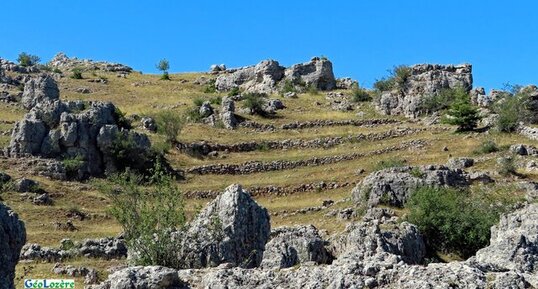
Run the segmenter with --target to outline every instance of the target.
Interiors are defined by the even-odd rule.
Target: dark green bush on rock
[[[498,222],[500,214],[506,210],[508,200],[493,200],[484,195],[476,195],[464,190],[440,187],[423,187],[416,190],[406,204],[408,210],[407,221],[416,225],[424,236],[429,250],[433,252],[437,251],[457,254],[464,258],[470,257],[479,249],[487,245],[490,237],[490,228]]]

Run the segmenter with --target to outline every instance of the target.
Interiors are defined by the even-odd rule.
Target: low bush
[[[517,170],[517,168],[514,156],[505,156],[498,159],[498,164],[497,162],[498,168],[498,173],[503,176],[518,175]]]
[[[495,103],[493,107],[494,112],[498,114],[498,117],[495,124],[497,129],[502,132],[514,132],[518,127],[520,122],[529,122],[532,115],[532,110],[530,107],[530,98],[529,94],[518,86],[514,86],[511,90],[513,92],[504,94],[502,98]]]
[[[101,182],[98,186],[99,190],[111,200],[111,213],[123,228],[128,249],[131,253],[133,265],[159,265],[174,268],[181,268],[183,264],[173,253],[178,251],[180,244],[174,240],[172,232],[184,229],[186,224],[185,205],[183,195],[178,189],[173,178],[165,173],[158,162],[152,171],[152,175],[148,178],[128,172],[112,176],[105,182]],[[144,186],[148,181],[151,186]]]
[[[267,98],[267,95],[263,93],[248,93],[243,95],[243,107],[251,111],[252,114],[257,114],[263,116],[265,115],[265,112],[263,108],[265,104],[265,98]]]
[[[490,227],[498,222],[500,214],[508,208],[508,204],[492,206],[500,200],[493,200],[481,195],[474,195],[466,191],[462,191],[450,188],[434,187],[423,187],[416,190],[407,202],[406,207],[409,211],[406,219],[417,226],[424,236],[430,254],[434,252],[454,253],[466,258],[472,256],[477,250],[486,246],[490,237]]]
[[[231,97],[232,96],[239,95],[241,92],[239,87],[233,87],[228,93],[227,95]]]
[[[365,89],[361,88],[357,86],[358,87],[354,87],[352,91],[352,101],[357,103],[359,102],[363,102],[370,101],[372,98],[369,92]]]
[[[114,160],[116,166],[119,171],[124,171],[128,169],[145,174],[159,156],[156,155],[155,152],[139,146],[136,141],[136,137],[131,133],[125,135],[120,132],[114,139],[114,140],[110,149],[110,153]]]
[[[497,144],[492,140],[486,140],[482,142],[481,143],[474,151],[474,154],[487,154],[499,151],[500,150]]]
[[[77,178],[79,169],[84,165],[84,161],[82,157],[78,155],[74,157],[64,158],[62,161],[62,163],[66,172],[68,178],[72,179],[73,178]]]
[[[405,90],[408,80],[411,75],[411,68],[407,66],[403,65],[399,65],[394,67],[393,69],[389,71],[389,76],[381,78],[374,83],[374,88],[379,92],[390,91],[396,89],[401,91]]]
[[[398,167],[402,167],[406,165],[407,161],[402,159],[396,158],[390,158],[390,159],[379,161],[374,168],[374,171],[377,171],[390,168]]]
[[[72,73],[71,78],[74,79],[83,79],[82,70],[83,69],[78,68],[74,68],[73,70],[72,68]]]
[[[157,128],[157,132],[165,137],[165,141],[170,144],[176,143],[177,138],[181,131],[184,125],[184,117],[180,114],[176,112],[169,110],[163,110],[154,115],[154,118],[156,122]]]

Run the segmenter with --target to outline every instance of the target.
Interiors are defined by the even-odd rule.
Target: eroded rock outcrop
[[[258,205],[240,185],[231,185],[220,195],[206,206],[194,220],[190,223],[187,232],[182,232],[179,237],[181,241],[181,249],[177,257],[183,260],[186,268],[194,268],[213,267],[223,263],[231,263],[237,266],[249,268],[258,266],[261,262],[265,245],[269,239],[270,229],[269,215],[266,209]]]
[[[118,139],[122,139],[129,143],[125,149],[140,157],[139,168],[150,166],[148,157],[145,161],[142,157],[150,154],[150,141],[145,135],[130,131],[121,127],[120,118],[116,108],[112,103],[102,102],[90,102],[72,101],[64,102],[58,100],[39,103],[28,112],[21,121],[17,122],[12,132],[11,141],[7,151],[9,156],[16,157],[29,155],[50,158],[72,159],[76,161],[77,167],[72,168],[74,177],[81,178],[102,174],[106,171],[114,172],[120,164],[115,151]]]
[[[383,113],[390,115],[404,115],[408,117],[416,117],[425,112],[423,105],[425,98],[430,97],[440,92],[445,89],[451,89],[461,87],[467,91],[471,90],[473,82],[472,73],[472,67],[470,64],[456,65],[442,65],[421,64],[410,67],[410,74],[398,88],[391,91],[383,92],[377,101],[376,106]]]
[[[311,86],[320,90],[331,90],[337,87],[332,68],[332,63],[328,60],[315,57],[308,62],[300,64],[296,64],[288,68],[282,67],[277,61],[271,60],[265,60],[254,66],[249,66],[236,69],[230,69],[225,73],[220,74],[215,83],[216,88],[220,91],[227,91],[237,87],[247,92],[273,93],[278,91],[284,79],[296,85],[304,87]]]
[[[451,169],[445,166],[440,166],[431,165],[419,167],[399,167],[386,169],[372,173],[353,189],[352,194],[354,201],[362,204],[366,204],[371,207],[375,206],[381,203],[388,205],[402,207],[414,190],[422,186],[439,186],[462,187],[468,186],[468,182],[466,177],[462,170],[458,169]]]
[[[1,203],[0,204],[0,281],[0,289],[14,289],[15,267],[19,259],[19,254],[26,241],[26,230],[23,222],[19,220],[18,215],[8,207]]]
[[[498,272],[507,271],[512,271],[535,274],[538,273],[538,204],[532,204],[513,212],[502,216],[498,225],[492,227],[491,232],[490,245],[478,251],[475,257],[470,260],[485,270]]]
[[[59,90],[56,82],[51,76],[47,75],[43,75],[36,78],[33,78],[25,84],[21,102],[24,108],[29,110],[38,104],[41,103],[53,101],[59,99]]]
[[[385,288],[472,288],[481,289],[504,288],[536,288],[538,281],[536,274],[536,241],[538,213],[538,205],[533,204],[506,215],[493,230],[491,245],[480,251],[477,256],[463,262],[421,264],[425,255],[425,246],[421,235],[416,226],[405,222],[400,222],[389,210],[376,208],[369,210],[363,221],[352,224],[344,231],[330,240],[333,255],[336,259],[330,264],[316,264],[316,262],[301,262],[292,268],[282,269],[277,266],[260,267],[248,269],[222,264],[216,268],[176,270],[159,267],[131,267],[114,273],[99,287],[92,287],[101,289],[132,288],[146,288],[150,284],[155,288],[225,288]],[[306,227],[296,229],[286,229],[278,234],[284,238],[275,238],[265,247],[288,248],[304,247],[313,239],[309,237],[303,240],[304,234],[296,234]],[[286,250],[276,250],[284,255],[288,256]]]
[[[331,258],[325,247],[326,243],[321,237],[317,229],[313,225],[307,226],[283,227],[274,229],[271,233],[271,240],[266,244],[261,265],[262,268],[288,268],[306,262],[313,262],[317,264],[324,264],[329,262]]]
[[[87,59],[79,59],[75,57],[71,58],[64,54],[65,53],[60,52],[53,57],[49,63],[51,67],[60,69],[62,70],[78,68],[78,69],[91,70],[101,70],[111,72],[128,73],[132,72],[132,68],[123,64],[106,62],[102,61],[95,61]]]

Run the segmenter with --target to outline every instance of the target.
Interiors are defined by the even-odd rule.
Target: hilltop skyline
[[[356,3],[352,1],[341,1],[328,4],[322,1],[309,1],[254,3],[239,1],[191,3],[176,3],[171,1],[137,2],[117,1],[111,2],[99,0],[89,6],[84,3],[43,3],[39,1],[3,2],[5,11],[24,11],[25,18],[18,13],[6,13],[4,17],[9,25],[0,26],[4,41],[0,44],[0,56],[14,61],[20,52],[36,53],[45,63],[59,52],[65,52],[68,56],[123,63],[146,73],[158,73],[155,64],[163,57],[170,61],[172,72],[207,71],[210,65],[223,63],[230,67],[253,65],[264,59],[275,59],[285,66],[307,61],[314,56],[327,56],[333,63],[336,76],[356,78],[362,86],[369,87],[395,65],[427,63],[452,64],[469,63],[473,65],[474,84],[488,89],[501,88],[507,82],[523,85],[537,83],[534,71],[538,61],[534,56],[538,43],[535,37],[538,25],[533,20],[532,13],[538,5],[531,1],[521,1],[510,6],[502,1],[491,1],[485,6],[482,1],[454,1],[450,4],[421,1],[378,1],[374,3]],[[13,33],[15,28],[22,32]]]

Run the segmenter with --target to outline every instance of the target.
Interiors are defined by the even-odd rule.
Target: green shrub
[[[471,103],[469,95],[463,90],[458,89],[455,96],[456,98],[452,104],[451,104],[446,116],[443,120],[443,122],[452,125],[458,125],[457,131],[470,131],[476,128],[477,124],[480,119],[479,113],[477,107],[473,106]]]
[[[17,61],[18,61],[20,65],[26,67],[35,65],[39,63],[40,61],[40,57],[23,52],[19,54]]]
[[[239,87],[233,87],[228,93],[227,95],[231,97],[232,96],[239,95],[241,92]]]
[[[216,93],[217,91],[216,86],[214,81],[212,82],[211,82],[205,86],[203,92],[206,93]]]
[[[515,159],[513,156],[504,156],[506,157],[501,157],[498,161],[498,173],[504,176],[517,175],[518,175],[517,170]]]
[[[58,68],[55,68],[51,71],[55,73],[61,74],[64,73]]]
[[[514,132],[518,127],[520,122],[527,122],[531,119],[530,97],[527,92],[520,90],[513,94],[507,93],[498,101],[494,104],[493,109],[498,115],[496,122],[497,129],[502,132]]]
[[[499,151],[500,150],[497,144],[492,140],[486,140],[482,142],[474,151],[475,154],[487,154]]]
[[[196,108],[200,108],[202,106],[205,101],[204,99],[200,97],[197,97],[193,99],[193,104]]]
[[[292,80],[288,79],[287,78],[284,82],[283,86],[281,90],[281,93],[282,95],[289,92],[297,92],[297,91],[294,84]]]
[[[407,221],[416,225],[424,236],[428,248],[431,252],[440,251],[446,253],[455,253],[465,258],[472,256],[477,250],[486,246],[490,237],[490,227],[498,222],[499,216],[505,207],[494,209],[491,201],[483,196],[475,196],[466,191],[462,191],[450,188],[423,187],[414,192],[405,205],[408,210]]]
[[[148,169],[153,165],[155,159],[159,157],[152,151],[138,145],[136,141],[136,136],[132,133],[126,134],[118,132],[113,141],[110,149],[110,153],[114,160],[116,166],[119,171],[124,171],[128,168],[141,173],[147,173]]]
[[[76,155],[78,156],[63,159],[62,162],[68,178],[75,178],[78,176],[78,172],[80,168],[84,165],[84,160],[80,155]]]
[[[183,268],[182,262],[173,252],[179,251],[180,242],[174,241],[171,232],[184,230],[186,222],[184,198],[171,176],[167,175],[158,162],[149,179],[145,179],[141,176],[128,172],[110,177],[107,182],[103,182],[98,185],[99,190],[112,201],[110,212],[122,227],[124,232],[128,250],[134,253],[132,261],[135,265],[159,265],[174,268]],[[152,186],[144,187],[145,181],[149,181]]]
[[[243,107],[250,110],[253,114],[264,115],[265,115],[265,113],[263,107],[265,103],[265,99],[267,95],[263,93],[248,93],[244,95],[243,100]]]
[[[117,107],[115,107],[115,113],[114,113],[116,124],[117,124],[119,128],[130,129],[132,128],[132,125],[130,121],[121,110]]]
[[[74,79],[83,79],[82,70],[83,69],[78,68],[74,68],[73,70],[72,68],[72,73],[71,78]]]
[[[363,102],[370,101],[372,98],[369,92],[365,89],[358,87],[354,87],[352,93],[352,101],[357,103],[359,102]]]
[[[211,104],[216,105],[221,105],[222,101],[222,97],[218,96],[216,96],[211,98],[210,97],[209,101]]]
[[[312,83],[311,83],[306,86],[306,92],[311,95],[317,95],[319,94],[319,90],[318,90],[317,86]]]
[[[462,94],[467,94],[463,88],[455,88],[453,89],[443,89],[437,93],[427,96],[423,97],[421,106],[423,111],[426,113],[431,113],[444,110],[450,107],[454,101],[458,98],[458,95]]]
[[[379,92],[390,91],[394,89],[398,89],[398,90],[402,91],[406,89],[407,82],[412,72],[410,67],[403,65],[395,66],[390,72],[388,77],[384,77],[378,80],[374,84],[374,88]]]
[[[374,168],[374,171],[377,171],[390,168],[398,167],[402,167],[406,165],[406,160],[401,159],[397,158],[389,158],[391,159],[383,160],[379,161]]]
[[[182,129],[184,125],[184,119],[181,115],[176,112],[169,110],[163,110],[158,113],[154,116],[157,126],[157,132],[165,137],[166,142],[172,144],[176,142],[178,136]]]

